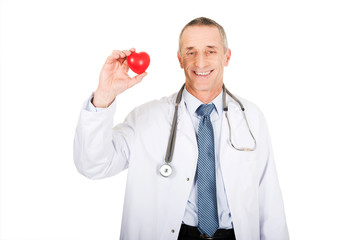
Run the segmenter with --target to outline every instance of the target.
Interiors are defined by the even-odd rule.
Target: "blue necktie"
[[[198,228],[201,234],[207,234],[210,238],[215,233],[219,226],[217,206],[216,183],[215,158],[214,145],[214,136],[212,124],[210,120],[210,115],[215,106],[212,104],[203,104],[195,111],[201,118],[198,130],[198,153],[199,151],[197,166],[197,177],[198,199]]]

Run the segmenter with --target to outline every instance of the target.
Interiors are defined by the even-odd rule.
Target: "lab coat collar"
[[[182,98],[179,104],[178,119],[178,124],[181,122],[184,114],[184,112],[186,116],[187,107],[185,104],[185,98],[187,98],[186,93],[186,89],[184,89],[183,96],[185,92],[185,94]],[[215,114],[219,117],[225,114],[223,110],[222,98],[223,92],[221,92],[213,101],[215,105],[217,114]],[[242,111],[238,103],[227,94],[226,96],[226,100],[229,111],[229,112],[233,111],[238,112]],[[175,107],[176,98],[178,93],[178,91],[171,96],[170,100],[169,113],[168,118],[169,116],[170,125],[171,123],[173,118]],[[190,113],[196,111],[197,107],[195,106],[196,107],[191,107],[189,110]],[[189,95],[194,98],[201,103],[201,102],[189,93]],[[191,121],[190,117],[189,120]]]

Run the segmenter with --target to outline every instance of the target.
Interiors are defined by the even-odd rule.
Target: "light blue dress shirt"
[[[233,228],[231,215],[230,210],[228,204],[227,197],[223,181],[222,174],[219,157],[221,130],[223,116],[222,97],[223,93],[221,92],[212,102],[215,106],[216,111],[212,111],[210,116],[213,127],[214,133],[215,152],[216,170],[216,177],[217,199],[218,208],[219,224],[219,228],[224,229],[228,229]],[[198,197],[197,194],[197,180],[195,176],[192,189],[189,197],[184,216],[183,221],[184,224],[192,226],[198,226],[198,220],[197,211],[198,213],[197,202]],[[182,98],[183,97],[187,110],[191,117],[196,135],[197,135],[200,118],[196,113],[197,108],[203,103],[195,97],[188,92],[185,87]]]

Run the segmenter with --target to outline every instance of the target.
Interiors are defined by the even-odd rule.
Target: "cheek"
[[[218,59],[217,63],[218,67],[220,67],[222,69],[225,67],[226,63],[226,59]]]
[[[192,61],[189,59],[184,59],[182,64],[183,64],[184,69],[187,69],[191,67],[192,65]]]

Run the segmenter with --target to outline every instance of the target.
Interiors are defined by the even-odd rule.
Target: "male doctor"
[[[121,51],[115,50],[107,59],[101,71],[98,88],[90,99],[85,103],[79,119],[74,142],[74,161],[79,172],[88,178],[98,179],[112,176],[128,168],[128,173],[120,239],[129,240],[216,239],[259,240],[289,240],[282,199],[275,167],[270,139],[262,112],[253,104],[241,98],[248,122],[248,127],[240,106],[230,95],[223,92],[223,68],[228,65],[231,56],[224,29],[213,20],[203,17],[192,20],[182,30],[179,40],[178,60],[185,74],[185,85],[178,108],[175,144],[171,164],[172,174],[164,177],[159,170],[164,162],[173,119],[177,94],[147,103],[134,109],[123,122],[113,128],[113,118],[116,108],[114,99],[127,89],[140,82],[145,77],[146,73],[130,78],[128,72],[127,58],[135,49]],[[230,126],[228,124],[223,107],[223,94],[225,94]],[[238,151],[231,144],[237,147],[255,147],[254,151]],[[252,139],[248,129],[250,129],[255,139]]]

